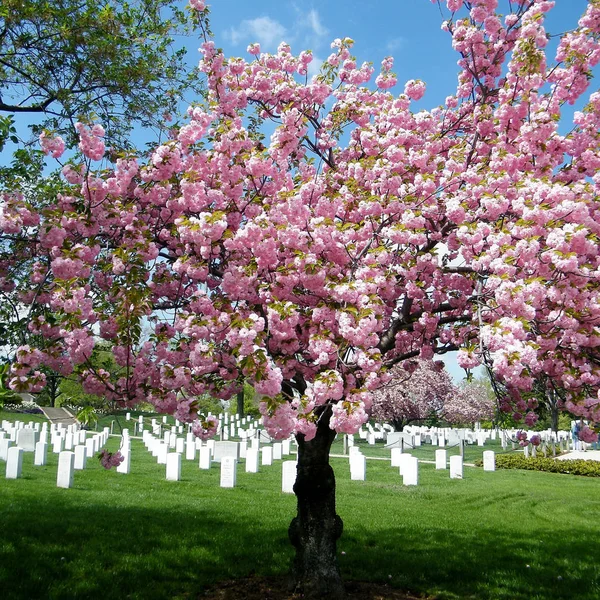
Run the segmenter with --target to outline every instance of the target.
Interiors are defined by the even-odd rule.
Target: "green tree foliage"
[[[66,136],[65,141],[75,143],[72,125],[84,115],[92,115],[103,124],[112,145],[125,146],[127,135],[134,125],[157,126],[164,113],[175,113],[185,91],[193,87],[198,92],[198,76],[184,62],[185,49],[177,49],[175,35],[186,32],[190,21],[173,0],[104,0],[3,0],[0,6],[0,148],[3,141],[16,134],[11,130],[12,116],[18,113],[40,113],[45,119],[42,126]]]

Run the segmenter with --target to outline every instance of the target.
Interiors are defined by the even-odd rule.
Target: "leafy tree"
[[[445,411],[445,405],[459,392],[441,361],[414,361],[406,365],[396,365],[389,371],[390,381],[373,393],[372,415],[375,420],[382,422],[390,422],[397,431],[402,431],[403,427],[413,421],[422,421],[437,416],[441,416]]]
[[[288,532],[296,551],[292,576],[308,597],[340,598],[344,594],[335,551],[343,526],[335,505],[335,481],[328,454],[336,432],[355,432],[368,417],[373,391],[388,381],[388,369],[407,360],[456,350],[459,364],[470,369],[484,360],[507,390],[500,403],[507,412],[534,406],[526,395],[541,372],[567,391],[566,408],[593,421],[600,421],[598,331],[600,315],[598,174],[600,93],[586,94],[592,68],[600,59],[600,5],[591,1],[576,30],[561,36],[555,61],[547,57],[544,17],[553,3],[534,0],[511,3],[506,18],[494,14],[495,2],[463,2],[447,0],[452,12],[445,26],[460,57],[458,88],[443,106],[413,114],[410,102],[422,98],[426,84],[410,80],[398,96],[388,91],[397,82],[388,57],[372,89],[370,64],[358,66],[351,56],[351,39],[338,40],[318,79],[305,81],[310,52],[294,56],[283,43],[275,56],[262,55],[256,44],[249,49],[255,60],[226,59],[211,42],[204,43],[202,64],[209,90],[206,106],[196,106],[175,138],[157,147],[146,166],[130,156],[118,161],[113,171],[94,172],[84,165],[64,173],[73,188],[40,214],[20,196],[5,197],[0,227],[10,244],[35,240],[30,257],[42,256],[38,286],[29,301],[51,307],[57,322],[50,327],[35,318],[31,325],[52,343],[52,350],[21,349],[11,368],[11,387],[33,390],[44,381],[38,365],[61,358],[68,369],[87,363],[98,336],[111,342],[121,373],[116,377],[83,368],[80,376],[88,388],[105,389],[107,397],[126,404],[147,399],[184,421],[196,420],[201,393],[229,399],[246,379],[263,398],[260,407],[266,428],[278,439],[294,433],[298,442],[297,513]],[[101,132],[81,126],[81,149],[90,160],[104,153]],[[268,148],[246,124],[253,116],[277,123]],[[581,101],[585,104],[562,134],[563,105]],[[155,328],[150,340],[141,339],[141,324],[150,318]]]
[[[4,0],[0,9],[0,114],[0,143],[10,137],[14,143],[16,134],[12,116],[23,113],[43,115],[42,126],[63,135],[72,143],[76,140],[74,125],[77,120],[93,116],[104,124],[110,144],[128,145],[128,135],[135,124],[160,127],[165,113],[176,114],[183,93],[196,85],[198,75],[184,64],[185,49],[176,49],[174,36],[187,30],[186,17],[173,0],[109,0],[100,3],[93,0]]]

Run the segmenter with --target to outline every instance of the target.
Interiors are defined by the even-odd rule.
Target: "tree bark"
[[[244,390],[242,389],[241,391],[237,393],[237,414],[239,414],[240,418],[244,417]]]
[[[307,443],[302,434],[297,435],[298,447],[298,458],[297,475],[294,491],[297,497],[297,515],[292,521],[288,530],[290,541],[297,551],[292,567],[292,581],[295,591],[302,593],[307,600],[322,598],[337,600],[345,597],[345,592],[337,560],[337,541],[343,530],[342,519],[336,514],[335,501],[335,479],[333,470],[329,463],[329,452],[336,433],[329,428],[331,413],[331,406],[326,406],[320,416],[315,437]]]

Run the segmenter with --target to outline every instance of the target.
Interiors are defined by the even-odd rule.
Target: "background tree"
[[[12,117],[17,114],[40,114],[43,121],[34,128],[39,134],[44,127],[64,136],[68,145],[78,141],[74,127],[75,122],[84,118],[95,118],[103,122],[110,145],[131,147],[129,134],[134,126],[161,127],[166,113],[176,115],[184,92],[191,90],[199,91],[198,72],[185,64],[185,49],[177,48],[174,37],[189,30],[189,22],[174,0],[110,0],[100,3],[90,0],[5,0],[0,8],[0,116],[0,139],[15,136],[16,130],[10,130]],[[196,14],[196,24],[202,23]]]
[[[455,393],[448,395],[443,407],[443,418],[452,424],[472,424],[479,421],[490,421],[494,419],[496,412],[496,405],[495,396],[488,382],[484,380],[476,380],[472,381],[464,381],[455,389]]]
[[[402,365],[396,365],[389,371],[390,381],[378,389],[373,394],[372,417],[379,422],[388,422],[392,424],[396,431],[401,431],[403,427],[413,421],[422,421],[434,417],[440,417],[444,412],[445,404],[459,392],[441,361],[428,361],[412,361],[414,364]]]
[[[298,444],[297,513],[288,532],[296,551],[292,574],[307,596],[342,597],[344,592],[335,554],[343,523],[336,512],[334,476],[328,454],[336,432],[354,432],[368,419],[373,391],[388,381],[390,368],[407,360],[457,350],[458,363],[469,369],[485,360],[508,393],[500,400],[505,411],[534,405],[526,395],[541,372],[567,391],[566,409],[600,421],[598,344],[600,315],[598,174],[600,94],[589,94],[564,135],[558,131],[563,105],[580,101],[588,88],[591,69],[600,59],[600,6],[590,3],[576,30],[561,37],[554,62],[547,59],[544,16],[553,3],[534,0],[511,3],[506,18],[494,14],[495,2],[472,2],[445,23],[461,61],[457,92],[440,108],[412,113],[411,102],[424,96],[425,84],[411,80],[398,96],[388,91],[396,82],[391,59],[385,59],[374,89],[368,85],[374,70],[355,64],[349,39],[337,40],[318,78],[306,81],[310,52],[295,56],[284,43],[275,55],[262,55],[256,44],[248,48],[254,60],[228,59],[210,42],[204,43],[201,67],[209,89],[206,105],[191,108],[189,121],[173,138],[156,148],[146,165],[130,156],[122,157],[111,171],[93,172],[84,165],[64,170],[71,188],[40,214],[20,196],[5,197],[0,224],[8,243],[29,242],[44,258],[35,275],[37,290],[23,289],[29,301],[52,307],[56,323],[31,322],[53,345],[43,351],[22,347],[12,365],[12,387],[33,390],[44,383],[38,365],[64,359],[66,369],[86,364],[98,337],[111,341],[120,376],[81,369],[82,381],[128,407],[143,399],[187,422],[198,418],[197,396],[206,393],[229,399],[246,379],[263,398],[260,406],[266,428],[277,439],[295,433]],[[82,151],[89,160],[105,154],[101,129],[79,125]],[[247,128],[251,117],[276,123],[268,147],[255,128]],[[155,326],[150,340],[142,339],[142,323],[149,318]],[[448,0],[451,11],[461,10],[461,0]]]

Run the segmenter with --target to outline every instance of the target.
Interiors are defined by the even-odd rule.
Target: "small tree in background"
[[[485,381],[466,381],[457,386],[453,394],[449,394],[442,410],[442,413],[445,420],[452,424],[472,424],[479,421],[490,421],[494,419],[497,408],[495,396],[489,384]]]
[[[372,417],[377,421],[391,423],[397,431],[401,431],[403,427],[413,421],[422,421],[435,416],[443,416],[446,404],[458,391],[441,361],[411,361],[407,364],[394,366],[389,372],[391,380],[373,393]]]

